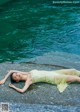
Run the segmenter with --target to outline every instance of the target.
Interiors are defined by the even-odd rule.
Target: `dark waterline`
[[[0,6],[0,62],[11,61],[20,61],[23,59],[29,59],[43,54],[47,52],[54,52],[56,51],[61,52],[65,52],[79,55],[80,53],[80,8],[76,6],[62,7],[57,6],[53,5],[52,0],[34,0],[36,1],[28,0],[11,0],[11,1],[4,4],[5,5]]]

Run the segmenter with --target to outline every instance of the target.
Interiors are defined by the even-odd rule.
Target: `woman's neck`
[[[21,80],[26,81],[28,78],[29,72],[26,72],[26,74],[23,74],[21,78]]]

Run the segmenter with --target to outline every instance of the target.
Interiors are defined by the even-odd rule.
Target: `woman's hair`
[[[14,72],[10,75],[10,79],[11,83],[15,83],[16,82],[13,78],[13,74]]]

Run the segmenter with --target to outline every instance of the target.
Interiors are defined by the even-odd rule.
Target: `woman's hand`
[[[5,79],[3,79],[0,81],[0,85],[5,83]]]
[[[12,84],[9,84],[9,88],[10,87],[16,90],[21,93],[23,93],[22,89],[16,87]]]
[[[14,85],[10,83],[9,86],[9,87],[14,88],[15,86]]]

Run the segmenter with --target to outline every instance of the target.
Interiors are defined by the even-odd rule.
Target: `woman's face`
[[[13,73],[12,78],[17,82],[19,82],[21,79],[22,74],[20,73]]]

